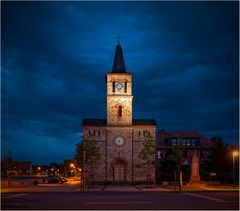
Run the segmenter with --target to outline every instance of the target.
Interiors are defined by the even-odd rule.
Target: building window
[[[194,146],[195,146],[196,142],[197,141],[193,138],[192,140],[191,138],[191,145]]]
[[[124,92],[127,93],[127,81],[125,81]]]
[[[94,132],[94,137],[95,135],[95,130]]]
[[[176,138],[172,139],[172,145],[176,145],[176,139],[174,139]]]
[[[162,152],[160,151],[157,152],[157,157],[158,159],[162,159]]]
[[[91,135],[91,131],[90,130],[88,131],[89,135]]]
[[[187,139],[187,143],[186,143],[189,147],[190,143],[190,139]]]
[[[100,138],[100,131],[98,131],[98,135]]]
[[[139,136],[141,136],[141,131],[139,131]]]
[[[182,139],[182,145],[185,145],[186,143],[186,139],[184,139],[186,138]]]
[[[122,117],[122,106],[119,106],[118,111],[118,117]]]
[[[112,84],[112,92],[115,92],[115,81],[113,81]]]

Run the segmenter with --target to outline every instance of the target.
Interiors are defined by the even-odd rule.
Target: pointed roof
[[[118,45],[117,43],[114,59],[114,61],[112,69],[112,73],[126,73],[126,69],[125,67],[123,55],[122,48],[119,42],[118,41]]]

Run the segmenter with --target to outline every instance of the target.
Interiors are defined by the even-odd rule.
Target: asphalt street
[[[75,209],[82,210],[80,209],[107,210],[122,210],[127,209],[144,210],[177,209],[191,210],[198,209],[204,210],[205,209],[219,209],[217,210],[225,209],[230,210],[232,209],[239,210],[239,194],[237,191],[211,192],[187,192],[183,193],[165,192],[145,192],[141,191],[135,192],[107,192],[103,191],[97,192],[76,192],[61,192],[51,193],[47,192],[35,193],[9,193],[1,194],[1,207],[3,210],[10,209],[20,209],[24,210],[28,209],[32,210],[37,209],[43,210],[44,209],[55,209],[59,210],[64,209]]]

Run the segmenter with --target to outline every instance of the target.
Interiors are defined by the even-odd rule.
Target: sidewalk
[[[230,185],[185,185],[183,186],[182,187],[182,192],[199,191],[230,191],[239,191],[239,187],[235,187],[233,190],[233,187]],[[175,187],[172,185],[165,185],[161,187],[168,190],[169,191],[175,191]],[[178,185],[176,188],[177,192],[179,189]]]
[[[117,186],[113,185],[109,185],[105,187],[103,191],[118,192],[136,192],[140,191],[136,186],[126,185],[121,186],[119,185],[120,186],[115,185]]]
[[[67,192],[72,190],[73,188],[73,186],[41,186],[26,186],[24,187],[15,187],[1,188],[1,193],[21,193],[38,192]]]
[[[5,188],[1,187],[1,193],[28,193],[33,192],[37,193],[42,192],[82,192],[81,188],[80,183],[77,183],[73,184],[43,184],[20,187],[7,187]],[[175,191],[175,187],[171,185],[159,186],[146,187],[145,185],[139,185],[135,186],[127,185],[120,186],[114,185],[102,186],[104,185],[97,185],[89,187],[89,189],[88,190],[86,186],[84,192],[99,192],[101,191],[112,192],[164,192],[178,192],[179,188],[177,186]],[[207,185],[209,186],[184,185],[182,188],[182,192],[203,191],[239,191],[239,187],[232,188],[232,186],[228,185]]]
[[[135,187],[141,191],[148,192],[171,192],[172,190],[158,186],[147,187],[144,185],[140,185]]]
[[[23,192],[21,193],[34,192],[68,192],[79,187],[80,187],[80,182],[76,181],[77,182],[73,182],[61,184],[49,184],[41,183],[37,185],[18,186],[2,187],[1,188],[1,193],[16,193]]]

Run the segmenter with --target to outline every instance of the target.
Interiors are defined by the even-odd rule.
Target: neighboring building
[[[12,169],[8,170],[7,169],[7,174],[18,175],[32,175],[32,162],[28,161],[30,162],[26,161],[15,161],[14,163],[14,167]]]
[[[94,137],[101,152],[101,160],[96,170],[95,168],[95,181],[107,183],[133,183],[146,181],[146,170],[141,163],[142,162],[138,157],[140,151],[145,140],[144,134],[144,130],[148,130],[152,134],[155,140],[156,128],[156,121],[153,119],[132,119],[132,102],[133,98],[132,91],[132,74],[126,72],[121,45],[117,43],[112,71],[113,72],[106,73],[106,88],[107,94],[106,99],[107,115],[107,119],[83,119],[82,125],[83,127],[83,134],[85,138],[92,136]],[[155,166],[150,171],[152,181],[155,181]]]
[[[185,152],[186,160],[183,165],[187,165],[191,165],[192,156],[195,149],[196,151],[200,161],[200,165],[204,163],[206,159],[207,161],[207,155],[211,145],[211,143],[209,139],[202,135],[197,132],[192,132],[188,131],[184,132],[169,131],[159,130],[156,140],[156,149],[157,153],[156,158],[156,173],[158,176],[161,172],[161,162],[164,158],[166,155],[167,150],[168,150],[173,147],[177,144],[181,144],[185,146]]]

